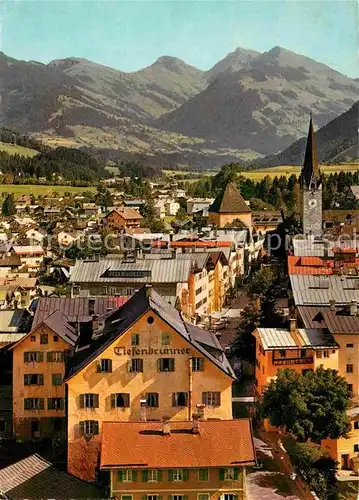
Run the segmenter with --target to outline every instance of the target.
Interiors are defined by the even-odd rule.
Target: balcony
[[[281,358],[277,358],[273,359],[273,365],[283,365],[304,364],[309,364],[313,363],[313,358],[314,357],[310,356],[309,357],[289,358],[284,358],[286,357]]]

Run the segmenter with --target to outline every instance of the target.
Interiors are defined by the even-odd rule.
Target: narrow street
[[[288,454],[281,449],[278,442],[278,434],[274,433],[269,433],[262,430],[257,430],[256,433],[258,437],[256,447],[257,456],[263,463],[263,469],[255,472],[248,473],[247,479],[248,489],[248,500],[280,500],[284,496],[289,500],[313,500],[313,496],[305,483],[296,476],[296,479],[291,479],[291,475],[294,471],[293,467],[289,459]],[[258,447],[258,442],[262,442],[262,446]],[[264,448],[264,442],[268,448]]]

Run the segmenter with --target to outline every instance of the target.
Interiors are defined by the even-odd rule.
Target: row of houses
[[[171,498],[198,500],[198,494],[204,499],[242,499],[246,497],[245,468],[256,463],[250,419],[232,420],[232,385],[235,375],[215,333],[193,325],[150,286],[144,286],[131,297],[77,298],[41,298],[38,302],[31,330],[6,348],[6,355],[12,357],[12,400],[11,419],[0,413],[0,433],[9,435],[13,432],[18,440],[49,438],[67,440],[67,470],[72,475],[92,482],[106,471],[111,496],[129,495],[135,500],[139,500],[145,494],[158,500],[162,494],[170,494]],[[233,444],[234,433],[237,437]]]

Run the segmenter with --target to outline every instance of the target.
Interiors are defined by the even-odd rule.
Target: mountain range
[[[187,165],[198,167],[218,166],[231,161],[251,160],[276,153],[287,147],[306,133],[310,111],[318,126],[323,126],[339,115],[347,111],[358,99],[359,81],[347,77],[323,64],[280,47],[275,47],[264,53],[239,48],[229,54],[208,71],[203,71],[170,56],[160,57],[155,63],[136,72],[127,73],[80,58],[61,59],[45,64],[34,61],[20,61],[0,53],[0,90],[2,94],[0,124],[23,133],[30,133],[51,145],[75,146],[88,150],[95,150],[112,159],[144,159],[150,163],[162,166]]]
[[[359,155],[359,141],[358,137],[359,123],[359,101],[357,101],[349,110],[319,129],[316,134],[316,142],[319,159],[321,163],[330,163],[334,164],[358,161]],[[253,167],[269,167],[281,165],[300,165],[303,161],[306,145],[306,137],[302,137],[300,140],[296,141],[291,145],[278,154],[269,156],[255,161]]]

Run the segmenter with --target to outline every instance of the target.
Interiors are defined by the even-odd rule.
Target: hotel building
[[[191,420],[193,414],[199,411],[204,419],[232,419],[232,385],[234,373],[215,335],[184,321],[182,315],[150,287],[143,287],[106,320],[102,335],[83,348],[78,350],[72,359],[65,378],[67,388],[68,448],[68,472],[84,479],[93,480],[98,464],[104,422],[182,420]]]

